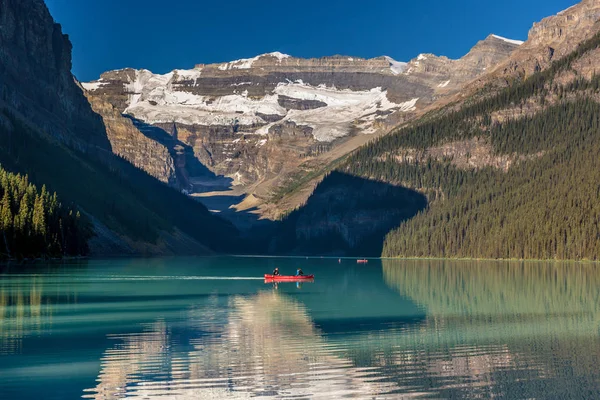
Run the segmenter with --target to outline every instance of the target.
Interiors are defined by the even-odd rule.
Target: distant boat
[[[274,275],[266,274],[264,275],[265,281],[266,282],[295,282],[314,281],[314,275],[291,276]]]
[[[368,260],[366,259],[359,259],[358,258],[357,263],[368,263]]]

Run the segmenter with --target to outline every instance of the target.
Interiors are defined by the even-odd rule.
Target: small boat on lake
[[[265,282],[297,282],[314,281],[314,275],[287,276],[280,275],[276,275],[264,274]]]
[[[368,263],[368,260],[366,259],[359,259],[358,258],[357,263],[364,263],[364,264]]]

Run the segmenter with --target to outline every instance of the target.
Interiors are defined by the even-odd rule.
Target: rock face
[[[71,73],[71,54],[72,46],[67,35],[63,35],[60,25],[55,23],[43,1],[2,0],[0,7],[0,105],[9,112],[23,118],[42,131],[80,150],[104,153],[113,152],[166,183],[175,183],[173,160],[165,147],[143,135],[109,103],[99,98],[90,98],[94,110],[92,110],[82,88],[74,79]]]
[[[114,106],[99,97],[91,97],[90,95],[89,100],[93,110],[101,116],[105,126],[107,135],[111,145],[113,153],[124,158],[137,167],[144,170],[157,179],[165,183],[173,185],[177,183],[174,161],[167,147],[155,140],[146,137],[134,124],[131,120],[123,117],[119,111],[114,108]]]
[[[71,73],[71,52],[72,46],[67,36],[63,34],[60,26],[54,22],[47,8],[42,0],[1,0],[0,5],[0,103],[2,107],[23,118],[43,131],[62,141],[83,149],[99,148],[105,150],[110,150],[110,145],[106,137],[100,117],[92,111],[80,88],[75,82]]]
[[[534,73],[548,68],[554,60],[560,59],[576,49],[579,44],[597,33],[600,29],[600,0],[584,0],[579,3],[553,16],[548,17],[539,22],[534,24],[528,35],[528,40],[495,68],[492,74],[482,79],[482,84],[496,81],[496,82],[517,77],[518,78],[526,77]]]
[[[148,129],[162,129],[162,135],[155,131],[155,137],[163,136],[163,144],[169,135],[175,144],[167,145],[175,161],[177,182],[181,187],[200,192],[215,189],[214,175],[225,177],[219,184],[241,186],[245,192],[267,198],[287,176],[310,169],[307,164],[319,164],[319,160],[337,149],[336,157],[352,150],[362,142],[355,144],[350,139],[359,135],[383,133],[396,124],[412,119],[420,110],[432,105],[440,98],[455,93],[467,83],[510,55],[519,46],[518,42],[491,36],[475,46],[469,54],[458,61],[424,54],[406,64],[387,57],[369,59],[341,56],[307,59],[296,58],[280,53],[272,53],[226,63],[206,65],[200,64],[189,70],[175,70],[162,76],[149,71],[128,69],[106,72],[96,81],[83,84],[90,99],[99,99],[110,104],[119,112],[133,118]],[[175,145],[186,155],[185,162],[177,161]]]
[[[99,98],[91,99],[94,107],[103,117],[93,111],[83,89],[71,74],[71,42],[54,20],[42,0],[0,0],[0,164],[16,173],[27,174],[31,181],[57,192],[63,201],[75,204],[91,225],[96,235],[89,243],[93,254],[111,255],[122,254],[165,254],[184,253],[205,254],[214,251],[230,251],[220,246],[235,241],[237,231],[231,224],[212,214],[203,206],[144,173],[136,165],[166,183],[176,183],[175,163],[169,148],[153,138],[148,138],[136,125],[137,121],[125,119],[114,105]]]
[[[438,92],[458,91],[466,84],[509,57],[523,42],[504,38],[496,35],[489,35],[486,39],[477,43],[468,54],[458,60],[452,60],[445,57],[439,57],[432,54],[422,54],[407,64],[406,74],[417,77],[426,82],[440,82],[435,88]]]

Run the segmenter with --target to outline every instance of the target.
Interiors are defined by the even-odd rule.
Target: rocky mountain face
[[[147,172],[166,183],[175,182],[173,161],[165,147],[145,137],[109,103],[104,102],[100,99],[90,99],[95,110],[90,108],[82,89],[71,75],[71,44],[67,35],[63,34],[60,25],[54,22],[43,1],[32,1],[7,0],[0,3],[0,94],[1,106],[22,117],[45,133],[81,150],[97,152],[113,152],[139,167],[146,167]]]
[[[407,64],[405,74],[418,78],[425,82],[440,82],[436,87],[440,93],[441,89],[447,89],[443,93],[454,90],[459,90],[464,84],[485,73],[509,57],[524,42],[508,39],[492,34],[475,45],[468,54],[458,60],[452,60],[443,56],[439,57],[431,54],[422,54]]]
[[[28,175],[29,180],[39,186],[46,185],[50,191],[56,191],[62,201],[79,209],[96,234],[89,244],[93,253],[105,255],[126,254],[171,254],[175,253],[204,254],[214,251],[230,251],[222,246],[237,235],[236,229],[229,223],[211,214],[204,206],[151,177],[147,173],[171,185],[177,182],[175,159],[166,146],[142,133],[134,120],[124,118],[116,107],[100,98],[86,98],[84,90],[71,74],[71,42],[51,16],[43,0],[0,0],[0,164],[9,171]]]
[[[415,191],[427,197],[427,208],[386,234],[383,256],[422,257],[596,259],[600,243],[594,210],[597,206],[598,157],[600,146],[598,123],[600,116],[600,80],[596,67],[600,62],[600,1],[584,1],[533,26],[528,39],[496,66],[466,85],[459,93],[444,100],[450,104],[408,125],[396,129],[359,149],[337,167],[337,172]],[[350,246],[364,227],[353,218],[365,210],[363,205],[354,205],[342,215],[331,213],[316,214],[311,206],[322,199],[322,194],[316,191],[303,206],[283,221],[283,227],[296,226],[295,239],[323,241],[324,227],[329,227],[328,236],[337,239],[342,228],[345,246]],[[353,185],[332,179],[330,175],[320,184],[348,204],[360,198]],[[376,216],[391,213],[387,210],[375,212],[369,222],[370,229],[385,226]],[[424,55],[420,61],[432,63],[426,70],[435,71],[444,61]],[[390,209],[401,209],[407,203],[397,202]],[[294,215],[313,217],[308,224]]]
[[[506,81],[516,78],[524,78],[548,68],[552,62],[562,58],[577,48],[580,43],[594,35],[600,28],[600,0],[584,0],[579,3],[553,16],[548,17],[535,24],[529,32],[527,41],[493,69],[490,74],[484,77],[475,85],[475,90],[484,85],[490,83],[506,85]]]
[[[142,134],[130,119],[124,118],[118,110],[111,104],[99,97],[87,96],[93,111],[102,116],[102,118],[113,153],[127,160],[135,166],[146,171],[149,174],[162,182],[169,184],[176,183],[175,165],[173,158],[166,147],[157,141],[151,139]]]
[[[196,66],[190,70],[175,70],[162,76],[146,70],[125,69],[103,73],[99,80],[83,84],[92,103],[105,102],[133,120],[140,131],[168,148],[175,165],[176,185],[183,189],[202,192],[235,187],[238,193],[252,194],[266,203],[277,191],[294,181],[299,173],[307,173],[352,150],[373,136],[386,132],[393,126],[410,120],[440,99],[458,92],[464,85],[505,59],[519,46],[518,42],[491,35],[479,43],[463,58],[456,60],[430,55],[421,55],[407,63],[398,62],[388,57],[370,59],[342,56],[325,57],[318,59],[301,59],[278,53],[271,53],[226,63]],[[156,171],[155,160],[147,159],[144,169]],[[131,137],[130,147],[136,147],[136,138]]]
[[[91,110],[81,90],[75,82],[71,73],[71,52],[72,46],[67,35],[63,34],[60,25],[55,23],[42,0],[1,0],[0,5],[0,108],[20,116],[47,134],[62,141],[73,145],[80,149],[95,149],[110,150],[110,145],[103,128],[101,118]]]
[[[326,60],[300,60],[275,53],[247,60],[215,65],[200,65],[189,71],[177,70],[165,75],[157,75],[147,71],[123,70],[104,73],[99,81],[85,84],[90,96],[103,98],[124,114],[130,115],[141,123],[161,128],[174,137],[173,146],[189,147],[197,160],[216,174],[229,177],[237,184],[250,186],[275,175],[287,168],[293,168],[304,159],[315,156],[331,148],[331,143],[346,138],[362,123],[368,129],[372,129],[376,122],[396,110],[413,111],[418,98],[405,96],[396,103],[390,101],[382,88],[395,84],[396,79],[388,60],[350,60],[346,57],[333,57]],[[181,187],[203,191],[205,179],[198,179],[187,170],[179,176],[190,176],[190,180],[179,182]],[[417,92],[412,83],[407,83],[412,94]],[[273,157],[273,150],[281,155]],[[359,117],[366,117],[365,121],[359,121]]]

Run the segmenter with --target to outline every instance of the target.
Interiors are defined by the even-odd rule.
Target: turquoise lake
[[[428,260],[372,260],[364,266],[351,259],[209,257],[205,258],[122,259],[4,267],[0,279],[0,399],[250,399],[387,399],[432,398],[585,399],[600,398],[600,266],[596,264],[527,262],[488,262]],[[266,284],[261,277],[277,265],[283,274],[293,274],[297,266],[316,275],[314,283]]]

